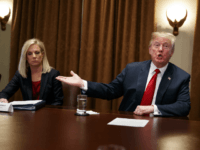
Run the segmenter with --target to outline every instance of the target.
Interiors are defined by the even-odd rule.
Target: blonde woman
[[[61,82],[55,79],[56,77],[60,75],[59,71],[56,70],[51,67],[50,66],[47,59],[44,43],[37,39],[29,39],[23,45],[19,64],[18,69],[14,76],[7,86],[0,93],[0,102],[8,103],[8,99],[20,88],[22,93],[23,99],[26,100],[38,100],[38,99],[46,101],[46,104],[51,105],[62,105],[63,101],[63,95],[62,86]]]

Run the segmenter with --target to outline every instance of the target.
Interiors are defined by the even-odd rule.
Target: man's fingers
[[[134,112],[133,113],[137,115],[143,115],[144,113],[140,106],[137,106]]]
[[[70,71],[70,74],[73,76],[76,74],[72,71]]]
[[[137,115],[144,115],[140,112],[134,111],[134,114]]]
[[[61,76],[57,76],[56,79],[62,82],[66,81],[66,77]]]
[[[62,79],[66,77],[63,76],[57,76],[56,79]]]
[[[134,114],[138,115],[142,115],[152,113],[154,112],[154,106],[152,105],[148,105],[144,106],[137,106],[134,112]]]
[[[62,77],[61,76],[57,76],[56,79],[60,81],[61,79],[62,81]]]

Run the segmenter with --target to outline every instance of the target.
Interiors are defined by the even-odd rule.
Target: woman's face
[[[44,53],[42,53],[40,47],[36,44],[32,44],[34,45],[31,45],[27,51],[26,55],[27,59],[28,64],[29,62],[30,67],[34,67],[42,65],[42,62]]]

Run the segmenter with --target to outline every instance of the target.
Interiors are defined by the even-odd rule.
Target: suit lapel
[[[157,92],[156,101],[155,103],[157,104],[161,104],[162,100],[162,98],[167,89],[171,82],[173,77],[172,78],[173,70],[172,65],[170,62],[162,78]]]
[[[47,84],[48,78],[48,74],[46,73],[44,74],[42,74],[41,83],[40,91],[40,95],[39,99],[42,99],[43,97],[44,91],[45,93],[45,88]]]
[[[147,64],[144,65],[141,69],[138,75],[137,87],[136,100],[137,105],[140,105],[144,92],[146,84],[149,71],[150,67],[150,65],[151,61],[148,61]]]

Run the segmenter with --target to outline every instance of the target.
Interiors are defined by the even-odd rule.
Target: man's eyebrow
[[[162,44],[172,44],[169,42],[165,42]]]
[[[163,43],[162,44],[172,44],[169,42],[165,42]],[[157,41],[154,41],[154,43],[160,43],[161,45],[161,43]]]

